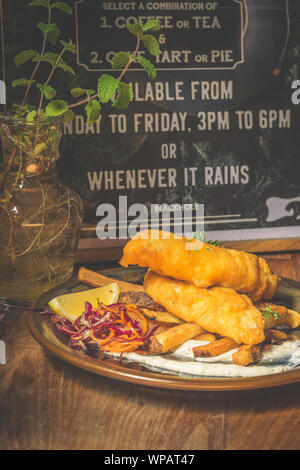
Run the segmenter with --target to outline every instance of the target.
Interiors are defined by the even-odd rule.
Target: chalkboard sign
[[[120,197],[126,196],[128,206],[137,203],[173,208],[204,206],[205,228],[208,237],[229,243],[251,242],[251,249],[270,249],[300,248],[300,107],[293,96],[297,91],[297,82],[300,76],[300,6],[298,0],[205,0],[182,2],[78,0],[70,3],[74,9],[74,17],[58,16],[65,26],[64,37],[76,39],[77,51],[73,66],[77,73],[76,78],[58,72],[55,78],[63,96],[70,97],[69,89],[77,85],[93,89],[100,75],[111,71],[110,61],[122,42],[122,49],[133,51],[136,39],[126,30],[126,25],[138,21],[144,22],[153,17],[160,20],[162,28],[157,35],[162,51],[154,60],[157,71],[157,78],[152,82],[143,70],[133,65],[126,75],[135,92],[129,110],[120,111],[105,105],[100,119],[94,125],[86,125],[83,107],[78,110],[74,122],[65,125],[58,168],[60,179],[79,193],[84,201],[86,224],[80,244],[82,248],[119,246],[124,240],[100,240],[96,238],[97,210],[100,204],[112,204],[119,211]],[[20,70],[13,65],[13,57],[26,45],[29,49],[34,41],[39,41],[39,33],[34,27],[38,12],[28,12],[26,0],[2,0],[4,16],[5,61],[8,105],[20,91],[9,87],[9,83],[20,76]],[[280,244],[265,244],[269,241],[282,240]]]

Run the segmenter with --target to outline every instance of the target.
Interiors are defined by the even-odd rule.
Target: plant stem
[[[17,151],[17,146],[13,148],[10,156],[4,173],[0,185],[0,193],[4,191],[5,187],[5,183],[9,174],[15,158]],[[31,87],[35,76],[42,61],[38,61],[33,70],[26,89],[21,105],[21,111],[25,104]],[[47,85],[51,79],[58,63],[64,53],[66,49],[64,48],[59,56],[52,69],[45,85]],[[42,47],[40,55],[42,57],[44,54],[46,49],[47,39],[48,33],[45,33],[43,39]],[[51,23],[51,0],[48,0],[48,20],[47,24],[50,25]],[[43,99],[43,93],[41,93],[41,97],[39,106],[38,111],[38,116],[41,110]],[[37,136],[38,134],[38,128],[37,129]]]
[[[48,85],[60,61],[67,49],[65,48],[63,48],[56,61],[46,82],[45,83],[46,87]]]
[[[4,192],[5,187],[5,183],[9,174],[15,158],[17,151],[17,146],[13,148],[10,156],[5,170],[0,184],[0,193]],[[39,61],[34,68],[28,83],[23,100],[21,104],[21,111],[25,104],[34,78],[40,65],[41,61]],[[45,52],[48,33],[45,33],[43,39],[42,48],[40,56],[43,56]],[[51,0],[48,0],[48,25],[52,24],[51,23]]]
[[[131,64],[132,63],[135,61],[135,58],[138,52],[140,45],[141,40],[142,39],[138,38],[135,50],[132,55],[130,59],[125,67],[119,77],[119,80],[121,80],[127,71]]]
[[[65,48],[63,48],[61,52],[58,56],[56,61],[51,70],[48,78],[44,84],[44,86],[47,86],[49,83],[56,69],[59,62],[67,49]],[[43,92],[41,92],[40,102],[39,105],[38,112],[38,116],[40,115],[42,107],[44,96]],[[37,141],[39,132],[39,122],[36,131],[35,144],[35,146]]]
[[[17,151],[17,146],[15,146],[12,151],[10,156],[5,170],[1,181],[0,189],[0,193],[3,193],[5,188],[5,183],[7,178],[9,174],[15,158]]]
[[[21,111],[25,104],[31,87],[32,85],[32,81],[35,76],[40,65],[41,61],[38,61],[32,73],[28,83],[27,87],[21,106]],[[45,52],[48,33],[45,33],[44,35],[41,53],[40,56],[43,56]],[[51,10],[50,1],[52,0],[48,0],[48,25],[52,24],[51,23]]]
[[[47,80],[44,84],[44,86],[47,86],[49,83],[56,69],[59,62],[63,56],[67,49],[65,48],[63,48],[51,70],[51,71]],[[40,114],[42,106],[44,95],[42,91],[38,110],[38,115]]]
[[[121,80],[129,68],[131,64],[135,61],[135,58],[138,52],[140,45],[141,40],[139,37],[137,40],[137,44],[135,50],[131,56],[128,62],[122,71],[118,78],[119,82]],[[95,94],[78,102],[71,105],[69,105],[69,109],[74,108],[81,105],[86,103],[93,99],[97,98],[98,97],[98,93]]]

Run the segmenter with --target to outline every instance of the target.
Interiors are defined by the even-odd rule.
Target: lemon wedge
[[[105,305],[109,305],[117,302],[119,298],[119,288],[117,283],[112,283],[105,286],[74,293],[61,295],[52,299],[48,304],[51,309],[58,315],[68,319],[72,322],[76,320],[85,310],[85,302],[89,302],[95,309],[100,301]]]

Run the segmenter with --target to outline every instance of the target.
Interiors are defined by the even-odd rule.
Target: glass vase
[[[0,187],[0,218],[1,222],[0,239],[0,306],[3,310],[18,306],[32,305],[42,293],[67,280],[73,273],[75,257],[82,221],[82,204],[78,195],[60,183],[56,174],[55,163],[59,156],[59,146],[61,135],[61,122],[53,119],[30,122],[2,114],[0,118],[0,133],[2,152]]]

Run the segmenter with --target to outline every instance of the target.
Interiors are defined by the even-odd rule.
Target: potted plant
[[[95,90],[77,87],[70,90],[70,103],[59,97],[52,83],[52,78],[58,69],[68,74],[76,75],[75,71],[68,63],[68,56],[76,53],[76,46],[71,39],[63,40],[60,36],[60,29],[55,22],[55,13],[58,9],[68,15],[74,14],[69,3],[52,0],[33,0],[28,3],[29,8],[38,7],[45,15],[48,21],[36,23],[41,35],[40,50],[31,49],[19,52],[14,60],[16,67],[32,61],[32,72],[29,78],[20,77],[12,83],[12,87],[24,87],[24,95],[21,103],[15,103],[10,112],[0,115],[0,132],[3,159],[0,180],[0,216],[1,220],[0,243],[0,304],[7,309],[20,304],[30,304],[43,292],[63,282],[73,274],[74,261],[82,220],[82,205],[79,196],[69,189],[61,185],[56,175],[55,163],[59,156],[59,146],[63,121],[70,121],[75,117],[74,108],[85,105],[86,121],[88,125],[99,120],[102,105],[107,102],[116,109],[126,109],[133,98],[132,85],[124,81],[124,76],[132,63],[137,63],[145,69],[151,79],[155,78],[156,73],[155,68],[151,61],[139,53],[141,43],[152,56],[159,54],[159,44],[152,32],[160,30],[160,23],[153,19],[144,24],[138,23],[128,25],[128,31],[137,38],[133,52],[125,51],[116,52],[111,62],[113,74],[103,74],[98,78]],[[48,67],[48,75],[46,80],[41,80],[39,72],[44,62]],[[30,93],[34,90],[39,90],[39,102],[32,102]]]

